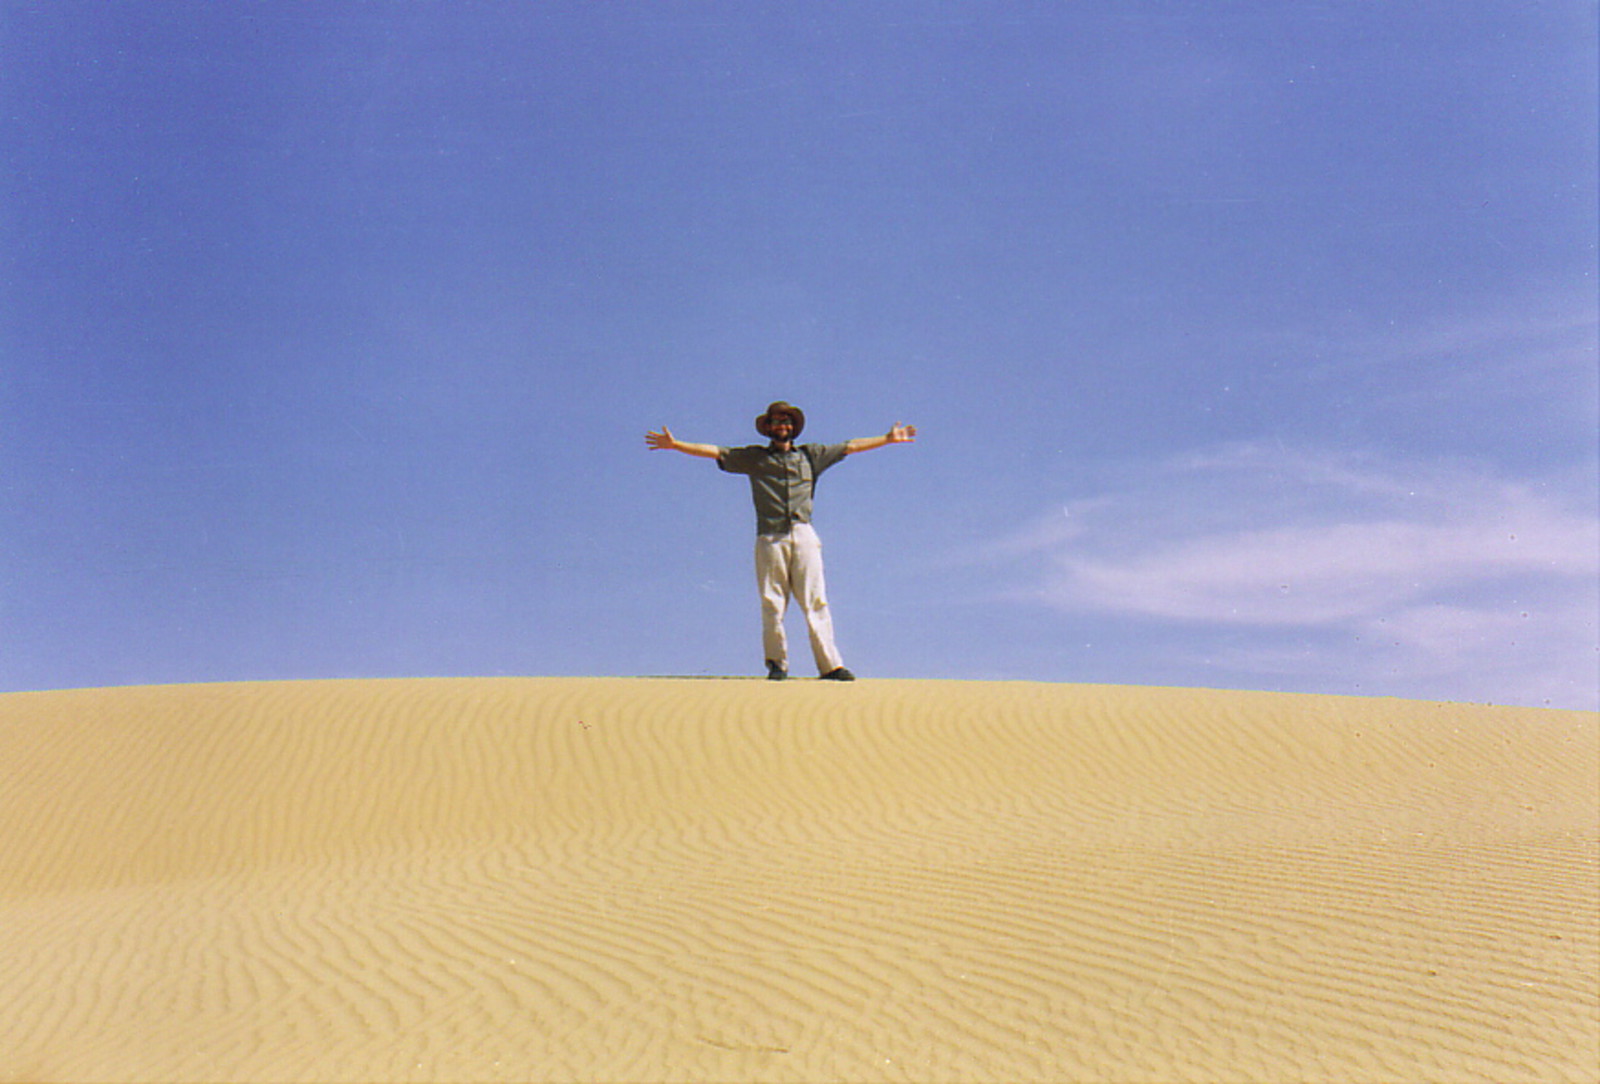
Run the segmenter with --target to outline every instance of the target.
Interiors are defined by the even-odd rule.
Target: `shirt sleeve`
[[[748,446],[739,448],[719,447],[719,453],[716,460],[717,466],[725,472],[740,474],[751,474],[754,467],[756,453],[763,451],[759,446]]]
[[[809,444],[803,446],[812,463],[813,477],[818,476],[824,471],[844,459],[847,453],[847,444],[842,442],[837,444]]]

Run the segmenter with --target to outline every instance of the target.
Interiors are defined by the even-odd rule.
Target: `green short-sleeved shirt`
[[[846,443],[834,444],[802,444],[782,453],[766,445],[753,445],[735,448],[721,447],[716,462],[726,472],[748,475],[757,516],[757,533],[764,535],[786,535],[793,523],[810,523],[815,482],[819,475],[846,456]]]

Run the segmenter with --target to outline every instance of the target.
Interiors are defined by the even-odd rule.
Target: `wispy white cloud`
[[[1565,435],[1593,433],[1600,410],[1600,368],[1594,363],[1600,348],[1600,327],[1591,284],[1575,291],[1535,292],[1490,310],[1330,331],[1321,326],[1259,332],[1250,350],[1269,369],[1284,358],[1283,370],[1332,389],[1353,390],[1367,409],[1393,414],[1454,415],[1460,410],[1478,419],[1488,403],[1526,427],[1549,427]]]
[[[1591,478],[1522,480],[1464,463],[1414,463],[1253,444],[1209,449],[1118,478],[1114,490],[1070,503],[993,546],[986,555],[1022,576],[1013,595],[1066,612],[1105,615],[1189,627],[1192,656],[1212,666],[1249,674],[1347,675],[1365,691],[1592,707],[1600,700],[1600,533]]]

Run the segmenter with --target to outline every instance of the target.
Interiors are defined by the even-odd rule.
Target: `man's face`
[[[790,416],[779,414],[771,417],[768,422],[768,428],[773,440],[782,443],[788,442],[792,439],[794,431],[794,424]]]

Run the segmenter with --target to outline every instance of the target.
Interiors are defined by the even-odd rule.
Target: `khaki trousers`
[[[796,523],[787,535],[763,535],[756,537],[755,562],[761,603],[764,657],[788,669],[787,642],[783,622],[789,599],[794,598],[806,618],[812,651],[819,674],[825,674],[844,665],[834,641],[831,617],[826,597],[821,541],[810,524]]]

